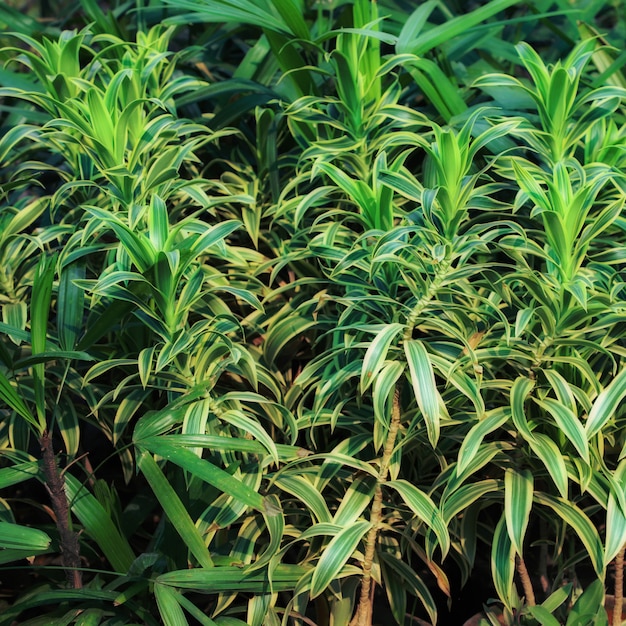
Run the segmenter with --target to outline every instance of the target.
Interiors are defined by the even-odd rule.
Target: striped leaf
[[[394,323],[383,326],[369,345],[364,357],[361,374],[360,387],[360,392],[364,393],[375,380],[378,373],[384,366],[388,351],[391,343],[398,334],[402,332],[404,325],[399,323]]]
[[[528,525],[530,513],[532,507],[533,487],[533,476],[530,470],[517,471],[510,468],[505,471],[504,483],[505,517],[507,530],[514,550],[522,557],[523,551],[523,543],[526,530]]]
[[[539,504],[550,508],[567,524],[572,527],[585,547],[595,571],[599,578],[603,579],[605,575],[604,562],[604,550],[597,529],[585,513],[578,508],[575,504],[565,499],[552,496],[546,493],[537,491],[534,495],[534,500]]]
[[[618,406],[626,394],[626,369],[622,369],[613,379],[604,390],[602,390],[595,400],[589,414],[585,428],[588,440],[590,439],[601,430],[608,421],[613,417]]]
[[[572,443],[582,458],[586,463],[590,462],[588,441],[583,427],[579,420],[569,407],[554,399],[550,398],[546,398],[543,400],[535,400],[543,409],[553,417],[558,427]]]
[[[404,347],[410,374],[410,380],[414,391],[415,397],[426,424],[429,440],[435,448],[439,437],[440,425],[440,406],[444,406],[436,386],[433,368],[424,344],[418,340],[409,340],[404,342]]]
[[[442,559],[446,556],[450,547],[450,539],[447,526],[444,521],[440,511],[430,497],[414,485],[404,479],[385,482],[385,487],[390,487],[396,490],[415,515],[425,523],[427,527],[433,530],[440,546],[442,554]]]
[[[618,494],[613,493],[615,488],[622,490],[622,498],[626,498],[626,460],[622,460],[613,474],[614,481],[613,486],[609,493],[606,517],[606,536],[604,562],[610,563],[626,543],[626,514],[619,501]]]
[[[340,571],[354,552],[359,543],[371,527],[371,522],[363,520],[343,529],[333,538],[324,551],[317,564],[312,577],[310,595],[312,599],[320,595],[338,575]]]
[[[505,424],[510,417],[510,412],[506,407],[492,410],[488,415],[473,426],[463,440],[459,453],[458,461],[456,469],[456,473],[460,476],[467,467],[474,457],[480,446],[485,436],[496,430]]]
[[[510,611],[515,601],[515,594],[513,590],[513,581],[515,566],[515,550],[509,536],[506,526],[505,516],[503,514],[495,529],[492,545],[491,559],[492,573],[495,588],[499,598]]]

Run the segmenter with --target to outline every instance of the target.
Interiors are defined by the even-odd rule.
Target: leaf
[[[612,489],[610,489],[606,514],[606,533],[604,563],[610,563],[626,543],[626,513],[620,505],[618,498]],[[612,475],[615,479],[614,488],[622,489],[623,495],[626,499],[626,460],[622,460]]]
[[[397,585],[404,591],[405,589],[420,599],[424,607],[428,613],[429,618],[432,624],[437,624],[437,606],[428,587],[424,582],[409,565],[395,555],[385,551],[381,551],[380,556],[384,564],[394,571],[401,580],[401,584]]]
[[[173,436],[167,439],[160,437],[147,437],[136,443],[140,447],[175,463],[185,470],[223,492],[262,512],[265,512],[265,500],[259,493],[225,471],[206,460],[200,458],[190,450],[176,442],[177,437]]]
[[[146,478],[169,520],[173,527],[183,540],[190,551],[196,558],[201,566],[205,568],[213,568],[213,562],[203,539],[184,505],[152,456],[147,451],[139,449],[137,460],[137,465]],[[197,459],[193,452],[188,453]]]
[[[398,491],[403,500],[415,514],[415,515],[425,523],[427,527],[433,530],[437,538],[442,554],[442,560],[446,556],[450,547],[450,539],[447,526],[439,510],[430,497],[415,486],[407,481],[401,479],[384,483],[384,487],[390,487]]]
[[[43,431],[40,424],[34,417],[20,396],[13,387],[10,382],[2,372],[0,372],[0,398],[12,409],[31,424],[41,434]]]
[[[588,441],[586,437],[584,428],[574,413],[565,405],[561,402],[550,398],[546,398],[542,400],[535,399],[536,403],[549,413],[554,419],[558,427],[572,443],[582,458],[586,463],[590,462]]]
[[[506,528],[506,524],[505,515],[503,514],[498,523],[495,530],[492,545],[491,559],[492,573],[495,588],[499,598],[510,611],[514,603],[513,584],[513,580],[515,565],[515,551]]]
[[[525,608],[531,615],[534,619],[538,621],[541,626],[560,626],[560,622],[552,615],[548,609],[541,605],[535,606],[529,606]]]
[[[332,518],[324,498],[316,488],[304,476],[284,473],[276,477],[274,485],[293,495],[303,502],[315,517],[318,523],[323,522],[331,522]]]
[[[396,45],[396,52],[400,54],[407,52],[414,46],[427,22],[429,16],[437,6],[437,0],[428,0],[419,5],[406,20],[400,32]]]
[[[356,478],[346,491],[336,512],[332,521],[340,527],[346,527],[356,522],[366,508],[371,502],[375,492],[377,483],[376,479],[368,475],[361,475]]]
[[[563,498],[555,497],[543,492],[536,491],[534,495],[534,500],[539,504],[551,508],[562,520],[573,528],[582,542],[593,565],[595,572],[602,580],[605,574],[604,563],[604,552],[602,544],[596,528],[584,512],[579,509],[576,505]]]
[[[384,325],[369,345],[364,357],[361,374],[360,391],[363,394],[374,381],[379,371],[383,368],[391,342],[403,329],[405,325],[398,323]]]
[[[270,365],[274,364],[281,352],[290,341],[300,338],[305,331],[317,324],[314,320],[304,318],[297,315],[293,315],[279,320],[276,324],[272,325],[266,334],[263,348],[266,361]]]
[[[313,599],[320,595],[338,575],[340,571],[354,552],[358,544],[371,527],[371,522],[362,520],[341,530],[331,541],[322,554],[315,568],[311,583],[310,597]]]
[[[566,467],[561,450],[554,441],[547,436],[537,432],[528,442],[533,451],[543,463],[558,489],[563,498],[567,498],[568,490],[568,480]]]
[[[66,472],[64,476],[67,496],[72,511],[82,524],[87,535],[91,537],[98,545],[115,570],[121,573],[126,573],[135,559],[135,555],[126,538],[119,532],[110,515],[92,494],[72,475]]]
[[[180,605],[177,600],[177,593],[170,587],[156,583],[154,585],[154,593],[159,611],[162,619],[165,626],[186,626],[188,622]]]
[[[55,270],[55,257],[42,256],[33,281],[33,289],[30,306],[31,320],[31,338],[32,354],[36,355],[46,350],[47,330],[52,292],[52,286]],[[45,383],[45,368],[43,364],[35,364],[33,368],[33,385],[35,393],[35,406],[40,433],[46,428]]]
[[[595,400],[589,413],[585,428],[588,440],[590,439],[601,430],[604,426],[614,415],[619,403],[623,400],[626,395],[626,369],[622,369],[605,388],[600,393]]]
[[[214,593],[253,593],[257,594],[269,592],[270,586],[267,572],[261,571],[249,571],[249,567],[227,566],[217,566],[206,569],[186,569],[168,572],[157,577],[157,583],[185,589],[192,589]],[[278,564],[272,571],[272,588],[274,592],[289,591],[294,590],[300,578],[310,571],[310,567],[288,564]]]
[[[516,0],[493,0],[469,13],[464,12],[462,15],[446,20],[443,24],[435,26],[426,32],[417,37],[412,46],[407,44],[405,51],[421,56],[432,49],[449,41],[455,37],[466,33],[473,27],[488,19],[497,13],[503,11],[516,3]]]
[[[471,462],[479,448],[485,436],[496,430],[505,424],[511,416],[509,411],[504,408],[492,410],[489,415],[477,422],[470,430],[464,438],[459,451],[459,456],[456,471],[459,477],[462,473]]]
[[[507,529],[512,545],[518,555],[523,556],[523,543],[526,530],[528,525],[530,513],[532,507],[533,487],[533,477],[530,470],[518,471],[508,468],[505,473],[504,483],[505,517]]]
[[[3,521],[0,521],[0,548],[5,549],[13,549],[26,551],[27,555],[46,550],[50,546],[51,540],[49,536],[41,530]]]
[[[85,279],[85,260],[78,259],[63,266],[60,274],[57,303],[57,322],[59,345],[64,350],[71,351],[76,347],[79,337],[83,330],[84,302],[84,290],[75,284],[74,280]]]
[[[436,447],[439,436],[440,420],[440,406],[444,406],[436,386],[433,368],[423,343],[418,340],[409,340],[404,342],[404,348],[410,372],[410,378],[418,405],[425,421],[431,446]]]

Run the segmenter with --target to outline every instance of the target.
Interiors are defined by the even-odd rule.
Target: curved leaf
[[[312,599],[320,595],[337,576],[340,571],[354,552],[358,544],[371,527],[371,522],[363,520],[341,530],[331,541],[324,551],[317,564],[312,577],[310,595]]]
[[[415,514],[418,518],[422,520],[429,528],[433,530],[438,540],[442,553],[442,559],[447,555],[450,545],[450,539],[447,526],[444,521],[440,511],[429,496],[407,481],[402,479],[384,483],[385,487],[392,487],[399,493],[403,500]]]

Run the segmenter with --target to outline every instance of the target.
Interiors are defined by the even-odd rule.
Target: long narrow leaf
[[[425,347],[421,341],[417,340],[404,341],[404,348],[410,373],[410,378],[418,405],[425,421],[431,446],[436,447],[439,436],[440,424],[440,407],[443,403],[437,389],[433,369]]]
[[[342,529],[331,541],[324,551],[314,570],[310,591],[311,599],[319,596],[337,576],[339,572],[354,552],[358,544],[372,525],[369,521],[361,520],[353,525]]]

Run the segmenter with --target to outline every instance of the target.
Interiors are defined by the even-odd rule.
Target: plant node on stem
[[[55,514],[57,528],[59,533],[62,562],[66,575],[68,583],[74,589],[82,589],[82,578],[80,568],[81,563],[80,558],[78,535],[70,529],[69,509],[64,486],[64,479],[60,471],[54,454],[52,440],[49,432],[45,430],[40,439],[40,443],[43,455],[43,463],[46,489],[50,495],[53,510]]]

